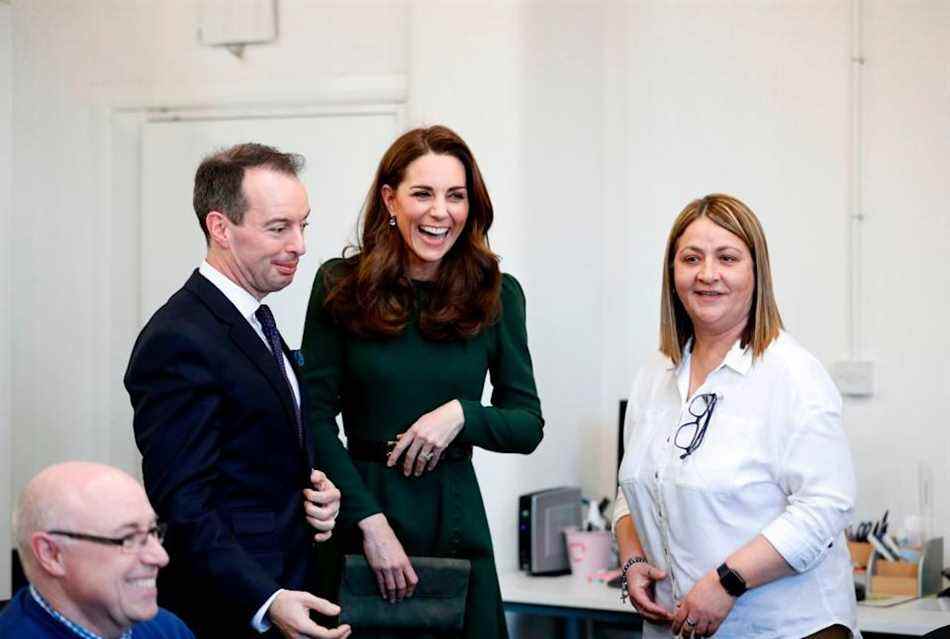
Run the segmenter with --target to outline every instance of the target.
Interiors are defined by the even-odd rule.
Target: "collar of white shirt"
[[[741,345],[741,339],[738,339],[733,345],[724,359],[723,364],[744,376],[747,375],[752,365],[752,350],[750,344],[743,348]]]
[[[253,325],[253,320],[256,310],[261,306],[261,302],[248,292],[214,267],[204,260],[199,267],[199,273],[207,279],[220,290],[237,309],[242,316]]]
[[[722,363],[717,369],[726,366],[743,375],[747,374],[752,366],[753,360],[751,346],[741,347],[741,339],[737,339],[727,353]],[[693,343],[693,338],[689,338],[683,349],[683,357],[679,365],[673,373],[678,376],[687,370],[691,359]]]
[[[748,374],[753,362],[751,346],[741,347],[741,339],[737,339],[727,353],[723,361],[716,370],[727,367],[744,376]],[[674,376],[682,396],[685,400],[689,386],[689,368],[692,352],[693,341],[691,337],[683,348],[683,357],[679,365],[674,371]]]

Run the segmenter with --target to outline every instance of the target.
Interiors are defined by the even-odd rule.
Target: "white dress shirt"
[[[256,333],[270,350],[270,346],[264,334],[260,323],[255,314],[262,303],[247,291],[227,277],[206,261],[203,261],[199,268],[199,272],[220,290],[237,309],[242,316],[246,319]],[[296,402],[299,408],[300,402],[300,395],[299,384],[287,355],[283,354],[284,367]]]
[[[846,626],[859,638],[851,562],[843,531],[851,518],[855,494],[855,479],[847,440],[841,426],[841,400],[836,388],[821,364],[784,331],[755,362],[750,349],[742,349],[737,341],[724,360],[689,398],[691,342],[678,368],[659,352],[639,371],[630,394],[625,423],[625,453],[619,473],[620,486],[613,521],[631,513],[648,561],[669,575],[656,584],[656,600],[671,612],[698,580],[760,533],[796,572],[746,592],[737,601],[715,636],[724,639],[799,639],[836,623]],[[677,427],[694,419],[688,409],[694,396],[713,392],[719,396],[701,445],[685,458],[674,444]],[[644,623],[644,639],[670,637],[670,628]]]
[[[235,306],[238,311],[248,322],[270,351],[270,346],[264,334],[260,323],[255,314],[261,303],[251,294],[212,266],[206,260],[199,267],[199,273],[211,282]],[[279,589],[268,598],[251,620],[251,626],[260,633],[266,632],[272,624],[264,617],[273,601],[282,589]],[[286,376],[290,383],[296,403],[300,407],[300,393],[298,381],[286,354],[282,354]]]

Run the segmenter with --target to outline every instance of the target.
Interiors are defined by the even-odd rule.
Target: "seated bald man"
[[[20,590],[0,615],[0,636],[21,639],[194,639],[194,635],[179,618],[157,606],[156,575],[170,561],[161,543],[163,531],[141,485],[129,475],[111,467],[93,463],[71,462],[48,467],[31,480],[23,491],[14,514],[16,542],[29,586]]]

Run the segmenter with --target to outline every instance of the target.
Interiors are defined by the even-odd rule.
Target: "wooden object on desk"
[[[860,542],[848,541],[848,546],[853,566],[856,568],[863,568],[867,567],[870,556],[873,550],[873,548],[871,544],[867,542]]]
[[[904,595],[920,597],[936,593],[941,590],[942,582],[941,570],[943,566],[943,537],[929,539],[924,546],[919,560],[916,564],[902,561],[891,562],[881,558],[876,552],[872,552],[868,561],[866,584],[868,595]]]
[[[874,562],[875,573],[870,577],[871,583],[870,591],[874,594],[901,595],[918,596],[918,574],[919,568],[917,564],[901,561],[894,562],[878,558]]]

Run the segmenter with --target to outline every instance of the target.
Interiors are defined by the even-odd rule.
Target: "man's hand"
[[[684,599],[677,604],[677,609],[672,621],[672,630],[674,635],[682,632],[682,637],[707,637],[713,635],[731,611],[735,603],[736,599],[726,591],[720,583],[718,575],[714,569],[696,582]]]
[[[361,520],[358,524],[363,533],[363,546],[366,559],[374,571],[382,597],[392,603],[399,601],[406,597],[411,597],[418,582],[418,578],[404,550],[383,514],[379,513]]]
[[[270,605],[267,613],[270,620],[287,639],[311,638],[324,639],[344,639],[352,633],[349,625],[343,625],[333,629],[324,628],[315,623],[310,617],[310,611],[313,610],[326,616],[337,616],[340,612],[339,606],[306,592],[299,591],[281,590]]]
[[[407,477],[414,473],[418,478],[424,470],[434,470],[444,451],[459,433],[464,425],[464,412],[459,401],[453,399],[417,419],[407,431],[397,436],[398,442],[389,456],[386,464],[391,467],[395,465],[404,451],[403,472]]]
[[[667,576],[665,572],[645,562],[640,562],[632,565],[627,571],[628,594],[632,603],[642,617],[654,623],[662,624],[671,622],[672,614],[655,602],[655,582],[663,579]]]
[[[304,489],[303,493],[305,499],[304,506],[307,520],[318,532],[314,536],[314,540],[318,542],[326,541],[331,536],[340,507],[341,493],[326,476],[322,471],[312,470],[310,478],[312,489]]]

